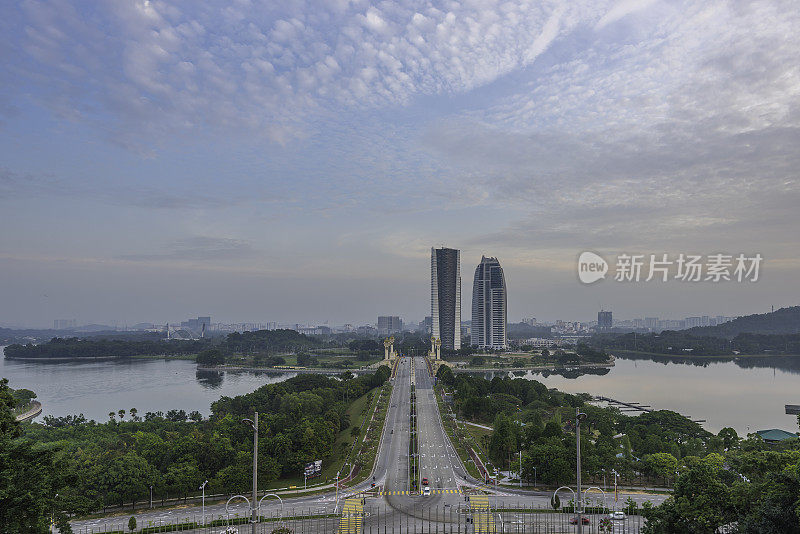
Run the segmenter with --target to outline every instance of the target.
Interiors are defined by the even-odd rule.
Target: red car
[[[422,484],[423,486],[427,486],[428,484],[428,478],[423,478],[422,480]]]
[[[588,525],[590,522],[589,518],[585,516],[581,516],[581,521],[583,525]],[[570,524],[577,525],[578,521],[578,517],[577,516],[570,518]]]

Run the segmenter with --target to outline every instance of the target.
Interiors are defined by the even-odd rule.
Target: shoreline
[[[260,372],[284,374],[288,374],[292,373],[299,374],[340,374],[348,371],[354,374],[362,374],[373,373],[377,370],[373,368],[359,369],[345,369],[323,368],[290,369],[259,367],[236,366],[226,367],[220,367],[197,365],[197,371],[206,371],[223,372],[227,371],[234,372]]]
[[[18,423],[19,422],[29,421],[29,420],[33,419],[42,413],[42,406],[41,402],[37,401],[32,401],[31,406],[28,410],[14,417]]]
[[[453,373],[467,373],[471,372],[478,373],[491,372],[489,371],[500,372],[533,371],[565,371],[577,369],[594,369],[611,368],[615,366],[613,359],[606,363],[585,363],[566,366],[561,366],[553,364],[525,367],[493,367],[481,368],[459,367],[452,367]]]
[[[723,359],[733,360],[741,358],[748,359],[776,357],[796,357],[800,358],[800,354],[780,354],[776,353],[764,354],[743,354],[721,355],[701,355],[683,354],[657,353],[619,349],[615,352],[625,355],[635,355],[667,358],[680,359],[710,359],[708,360]]]

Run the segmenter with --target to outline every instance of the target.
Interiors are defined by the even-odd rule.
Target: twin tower
[[[471,333],[471,344],[483,348],[506,349],[507,345],[506,325],[507,321],[507,293],[503,270],[496,258],[483,256],[475,271],[473,289]],[[461,289],[460,250],[445,248],[431,248],[431,303],[432,337],[441,340],[442,347],[446,349],[461,349]]]

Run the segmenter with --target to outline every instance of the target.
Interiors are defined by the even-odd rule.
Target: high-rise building
[[[610,311],[606,311],[600,310],[598,314],[597,322],[598,330],[609,330],[613,327],[612,312]]]
[[[507,349],[507,293],[503,270],[498,260],[492,257],[488,258],[484,256],[475,271],[473,287],[471,332],[471,344],[482,348]]]
[[[456,249],[444,248],[431,248],[431,302],[432,336],[441,340],[442,347],[446,349],[461,349],[461,287],[460,264],[460,251]]]
[[[55,319],[54,322],[54,329],[59,330],[73,329],[77,327],[77,320],[73,319]]]
[[[390,334],[403,331],[403,323],[399,316],[378,316],[378,331],[382,334]]]

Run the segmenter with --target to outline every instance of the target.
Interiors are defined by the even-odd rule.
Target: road
[[[486,493],[498,531],[518,532],[552,523],[556,528],[574,531],[563,514],[527,514],[503,509],[549,508],[551,493],[507,488],[487,488],[469,475],[444,430],[426,361],[421,357],[413,358],[405,357],[398,364],[386,419],[373,472],[365,482],[336,492],[284,499],[285,516],[291,513],[306,514],[341,513],[345,498],[366,495],[364,502],[363,532],[378,532],[389,527],[404,528],[409,532],[436,529],[468,533],[465,510],[469,506],[463,491],[481,486],[481,493]],[[419,451],[419,479],[428,478],[431,496],[410,494],[411,478],[409,474],[410,396],[412,383],[416,392]],[[194,505],[179,509],[143,511],[135,513],[139,526],[173,523],[178,519],[201,520],[201,507]],[[106,531],[113,527],[127,530],[127,521],[130,515],[113,520],[105,519],[73,521],[73,529],[78,534]],[[320,531],[331,532],[338,530],[330,520],[317,520],[297,527],[296,532],[315,532],[315,525],[324,525]],[[275,498],[262,501],[261,515],[277,517],[282,506]],[[628,494],[620,492],[621,503],[631,495],[639,503],[647,500],[659,505],[665,497],[661,495]],[[206,505],[206,517],[226,517],[225,505]],[[231,517],[248,515],[247,505],[243,502],[231,504]],[[614,532],[635,532],[634,522],[616,523]],[[240,526],[241,534],[250,531]],[[591,520],[594,526],[598,517]]]

